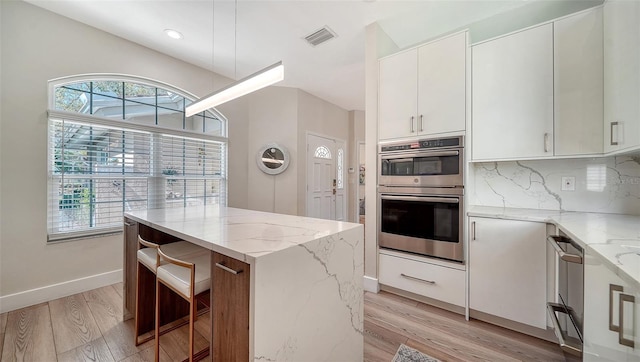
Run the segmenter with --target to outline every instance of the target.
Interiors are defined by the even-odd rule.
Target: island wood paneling
[[[135,310],[136,274],[137,255],[138,245],[138,223],[130,219],[124,218],[124,236],[123,245],[124,249],[123,282],[123,290],[124,294],[123,303],[123,316],[124,320],[130,319],[134,317]]]
[[[214,361],[240,361],[244,362],[249,360],[249,303],[250,281],[250,265],[243,262],[221,254],[212,252],[212,288],[211,299],[213,324],[213,337],[211,347]],[[238,275],[216,266],[216,262],[238,272]]]

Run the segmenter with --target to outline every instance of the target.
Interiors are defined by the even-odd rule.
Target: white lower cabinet
[[[587,249],[585,253],[584,274],[584,313],[583,330],[584,344],[583,361],[640,361],[640,304],[640,290],[624,280],[602,263],[600,257],[590,254]]]
[[[547,273],[546,224],[533,222],[471,217],[470,221],[469,252],[469,295],[470,309],[542,329],[547,328],[547,315],[546,308],[547,296],[546,277]]]
[[[458,306],[465,306],[465,271],[444,266],[381,253],[379,263],[379,283],[385,285]]]

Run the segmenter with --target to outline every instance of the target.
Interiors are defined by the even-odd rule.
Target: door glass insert
[[[330,150],[326,147],[324,146],[321,146],[317,147],[314,153],[314,157],[318,158],[331,159],[332,157]]]

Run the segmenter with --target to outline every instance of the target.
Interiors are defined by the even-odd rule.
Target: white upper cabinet
[[[417,48],[379,60],[379,139],[389,139],[416,136],[417,123],[416,116],[418,87],[417,82],[418,73],[417,62]]]
[[[464,131],[466,120],[466,32],[462,32],[380,60],[379,65],[379,139],[384,140],[437,134],[442,133]]]
[[[640,147],[640,1],[619,1],[611,0],[604,3],[604,152],[627,151]]]
[[[466,33],[460,33],[450,37],[424,45],[418,49],[418,132],[422,134],[434,134],[465,130],[466,112],[465,104],[466,100]]]
[[[521,158],[541,158],[553,156],[553,43],[552,24],[546,24],[476,45],[472,49],[472,156],[474,160],[516,159]]]
[[[598,7],[554,22],[554,98],[555,102],[554,131],[554,154],[558,156],[602,154],[603,150],[603,135],[602,131],[603,113],[603,31],[602,8]]]

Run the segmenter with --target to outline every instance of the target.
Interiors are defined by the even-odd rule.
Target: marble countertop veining
[[[360,224],[264,212],[214,205],[177,208],[153,209],[127,212],[124,216],[143,224],[179,237],[190,242],[237,259],[250,263],[263,256],[325,237],[362,226]]]
[[[470,206],[468,215],[474,217],[485,217],[551,223],[555,224],[558,228],[593,254],[599,255],[605,265],[625,280],[636,285],[640,290],[640,216],[602,213],[567,212],[548,210],[508,208],[481,206]]]

